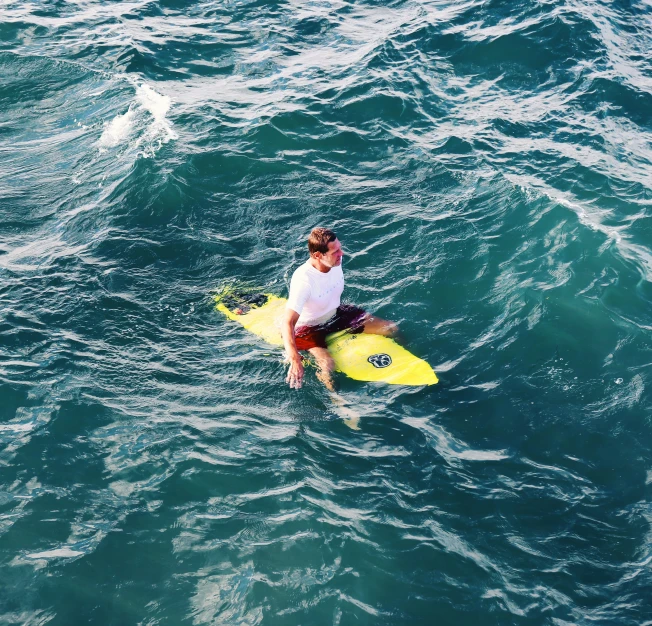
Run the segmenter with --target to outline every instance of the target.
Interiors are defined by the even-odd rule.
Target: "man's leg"
[[[318,370],[317,375],[318,379],[331,391],[335,391],[332,376],[335,366],[333,359],[326,348],[318,347],[308,349],[310,353],[315,359]]]
[[[393,322],[382,319],[368,314],[363,321],[364,327],[363,331],[364,333],[381,335],[390,337],[395,335],[398,330],[398,326]]]
[[[354,430],[359,430],[359,423],[360,415],[356,412],[348,407],[348,402],[340,395],[335,390],[332,377],[335,365],[331,356],[326,348],[315,347],[308,351],[314,356],[318,368],[317,377],[327,388],[331,393],[331,399],[335,408],[337,413],[344,419],[344,423]]]

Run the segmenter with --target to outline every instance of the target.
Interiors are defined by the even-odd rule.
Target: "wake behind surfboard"
[[[343,331],[326,336],[326,341],[329,352],[335,362],[337,370],[356,380],[369,382],[373,381],[412,386],[437,384],[438,379],[431,366],[425,361],[417,357],[388,337],[365,333],[353,334]],[[216,308],[230,319],[239,323],[246,329],[273,345],[283,346],[280,323],[285,309],[286,299],[271,294],[251,293],[231,288],[225,288],[215,298]]]

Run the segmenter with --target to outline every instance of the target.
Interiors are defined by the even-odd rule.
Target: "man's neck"
[[[332,269],[331,267],[326,265],[318,259],[314,258],[315,257],[310,257],[309,261],[312,266],[316,269],[322,273],[326,273],[330,271]]]

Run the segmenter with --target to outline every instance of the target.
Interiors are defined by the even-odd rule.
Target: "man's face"
[[[333,267],[341,265],[343,254],[342,248],[338,238],[333,241],[328,243],[328,250],[326,253],[322,254],[320,259],[322,263],[328,267]]]

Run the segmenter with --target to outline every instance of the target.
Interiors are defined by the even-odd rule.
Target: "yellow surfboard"
[[[334,360],[337,370],[356,380],[363,381],[377,381],[395,384],[416,386],[437,384],[438,379],[431,366],[425,361],[417,357],[388,337],[364,333],[354,334],[342,331],[327,336],[326,341],[328,349]],[[281,331],[281,322],[287,300],[271,294],[246,294],[227,288],[215,297],[216,308],[230,319],[239,323],[246,329],[273,345],[283,346]]]

